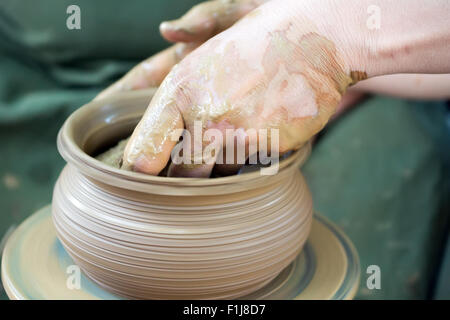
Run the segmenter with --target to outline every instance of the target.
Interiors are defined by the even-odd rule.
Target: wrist
[[[300,1],[290,0],[268,2],[262,9],[271,12],[274,20],[279,20],[270,28],[286,31],[288,38],[299,44],[299,50],[306,51],[312,48],[310,43],[301,45],[303,40],[315,38],[314,43],[314,52],[304,52],[313,59],[324,58],[320,61],[322,69],[332,74],[339,70],[345,75],[337,76],[338,86],[344,89],[348,86],[372,76],[380,75],[375,65],[368,64],[371,56],[370,48],[375,47],[375,38],[357,26],[360,22],[358,16],[367,17],[365,11],[353,1],[344,4],[340,1],[322,0],[304,0]],[[353,16],[349,19],[345,12],[354,12]]]
[[[331,41],[336,49],[336,54],[344,71],[355,82],[364,78],[397,73],[450,73],[450,33],[448,27],[448,16],[450,12],[450,4],[445,0],[434,1],[426,6],[422,5],[420,1],[400,0],[395,1],[361,0],[336,1],[330,0],[281,0],[272,1],[261,7],[281,25],[297,30],[297,37],[309,33],[315,33]]]
[[[299,1],[285,0],[298,8],[299,17],[304,14],[313,19],[321,33],[333,41],[350,71],[363,71],[369,77],[399,73],[450,73],[450,34],[448,26],[448,17],[450,13],[450,4],[444,0],[438,0],[431,2],[425,6],[419,1],[403,0],[391,1],[369,0],[348,0],[344,1],[322,0],[305,0]]]
[[[368,5],[363,4],[364,0],[347,1],[319,0],[306,0],[297,2],[298,10],[299,15],[307,16],[314,23],[314,27],[317,31],[334,44],[337,54],[341,60],[346,74],[352,78],[352,84],[370,77],[381,75],[381,69],[371,60],[374,48],[378,48],[378,38],[374,32],[367,28],[366,21],[368,16],[367,11]]]

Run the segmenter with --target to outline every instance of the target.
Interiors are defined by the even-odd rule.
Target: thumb
[[[267,0],[214,0],[201,3],[195,6],[179,19],[170,21],[163,22],[160,26],[160,32],[165,39],[172,42],[184,42],[205,41],[220,32],[232,26],[237,21],[252,10]]]

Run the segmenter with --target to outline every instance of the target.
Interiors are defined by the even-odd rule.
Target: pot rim
[[[118,169],[103,163],[88,154],[75,142],[74,135],[76,130],[75,119],[86,117],[94,111],[111,104],[148,102],[156,91],[156,88],[152,88],[116,94],[106,98],[89,102],[76,110],[67,118],[58,134],[57,143],[58,151],[68,164],[73,165],[84,174],[100,182],[122,188],[159,194],[177,195],[184,195],[198,194],[198,188],[202,188],[202,194],[224,194],[238,192],[240,188],[226,191],[226,187],[231,185],[242,186],[247,186],[240,191],[261,187],[261,182],[273,181],[294,166],[298,168],[305,162],[311,152],[311,142],[306,144],[288,157],[279,162],[279,171],[274,175],[263,175],[258,171],[223,177],[213,178],[196,178],[152,176],[142,173]],[[254,187],[248,185],[251,180]],[[179,190],[186,188],[186,191]]]

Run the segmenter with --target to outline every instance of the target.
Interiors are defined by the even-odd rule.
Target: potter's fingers
[[[171,163],[169,167],[167,177],[185,177],[206,178],[210,177],[214,164],[177,164]]]
[[[180,43],[170,47],[147,59],[140,63],[131,70],[122,78],[101,92],[94,100],[97,100],[118,92],[129,91],[153,87],[158,87],[170,71],[174,65],[181,61],[185,56],[198,46],[197,42],[188,44]]]
[[[189,177],[208,178],[211,174],[218,154],[219,154],[222,147],[222,141],[211,139],[207,135],[216,129],[211,129],[203,134],[202,125],[191,125],[187,124],[186,129],[183,135],[183,141],[176,145],[172,153],[172,162],[169,167],[168,176],[173,177]],[[196,131],[201,133],[196,135]]]
[[[216,34],[228,28],[249,12],[267,0],[215,0],[201,3],[195,6],[179,19],[165,22],[160,25],[160,31],[163,37],[172,42],[181,42],[204,41],[210,38]]]
[[[171,99],[167,99],[164,93],[164,83],[157,92],[151,102],[143,117],[134,131],[126,147],[124,152],[122,168],[153,175],[157,175],[167,164],[170,158],[172,149],[173,149],[182,133],[184,125],[182,117],[178,109],[173,103]]]
[[[223,176],[227,176],[237,174],[240,169],[244,166],[248,158],[249,154],[249,146],[248,139],[244,138],[240,140],[237,136],[234,140],[233,146],[229,144],[231,143],[226,143],[220,154],[218,156],[214,169],[214,173]]]
[[[222,176],[226,176],[236,174],[245,165],[250,154],[256,153],[258,149],[258,138],[257,131],[253,129],[245,130],[242,127],[237,129],[229,129],[225,130],[225,136],[223,144],[224,146],[221,151],[216,160],[216,164],[214,168],[214,173]]]
[[[245,164],[216,164],[214,168],[214,173],[220,176],[228,176],[237,174],[239,171],[244,165]]]

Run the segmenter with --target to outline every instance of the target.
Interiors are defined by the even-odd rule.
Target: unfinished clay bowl
[[[129,135],[147,107],[151,96],[148,92],[135,92],[87,104],[75,112],[67,119],[58,136],[58,148],[67,163],[55,185],[52,208],[53,219],[58,236],[68,253],[88,277],[110,292],[131,298],[152,299],[230,299],[246,295],[262,287],[276,277],[299,253],[308,236],[312,220],[312,202],[310,193],[298,168],[308,156],[310,147],[306,146],[281,162],[277,175],[265,176],[258,171],[233,176],[208,179],[159,177],[126,171],[107,166],[91,156],[98,151]]]

